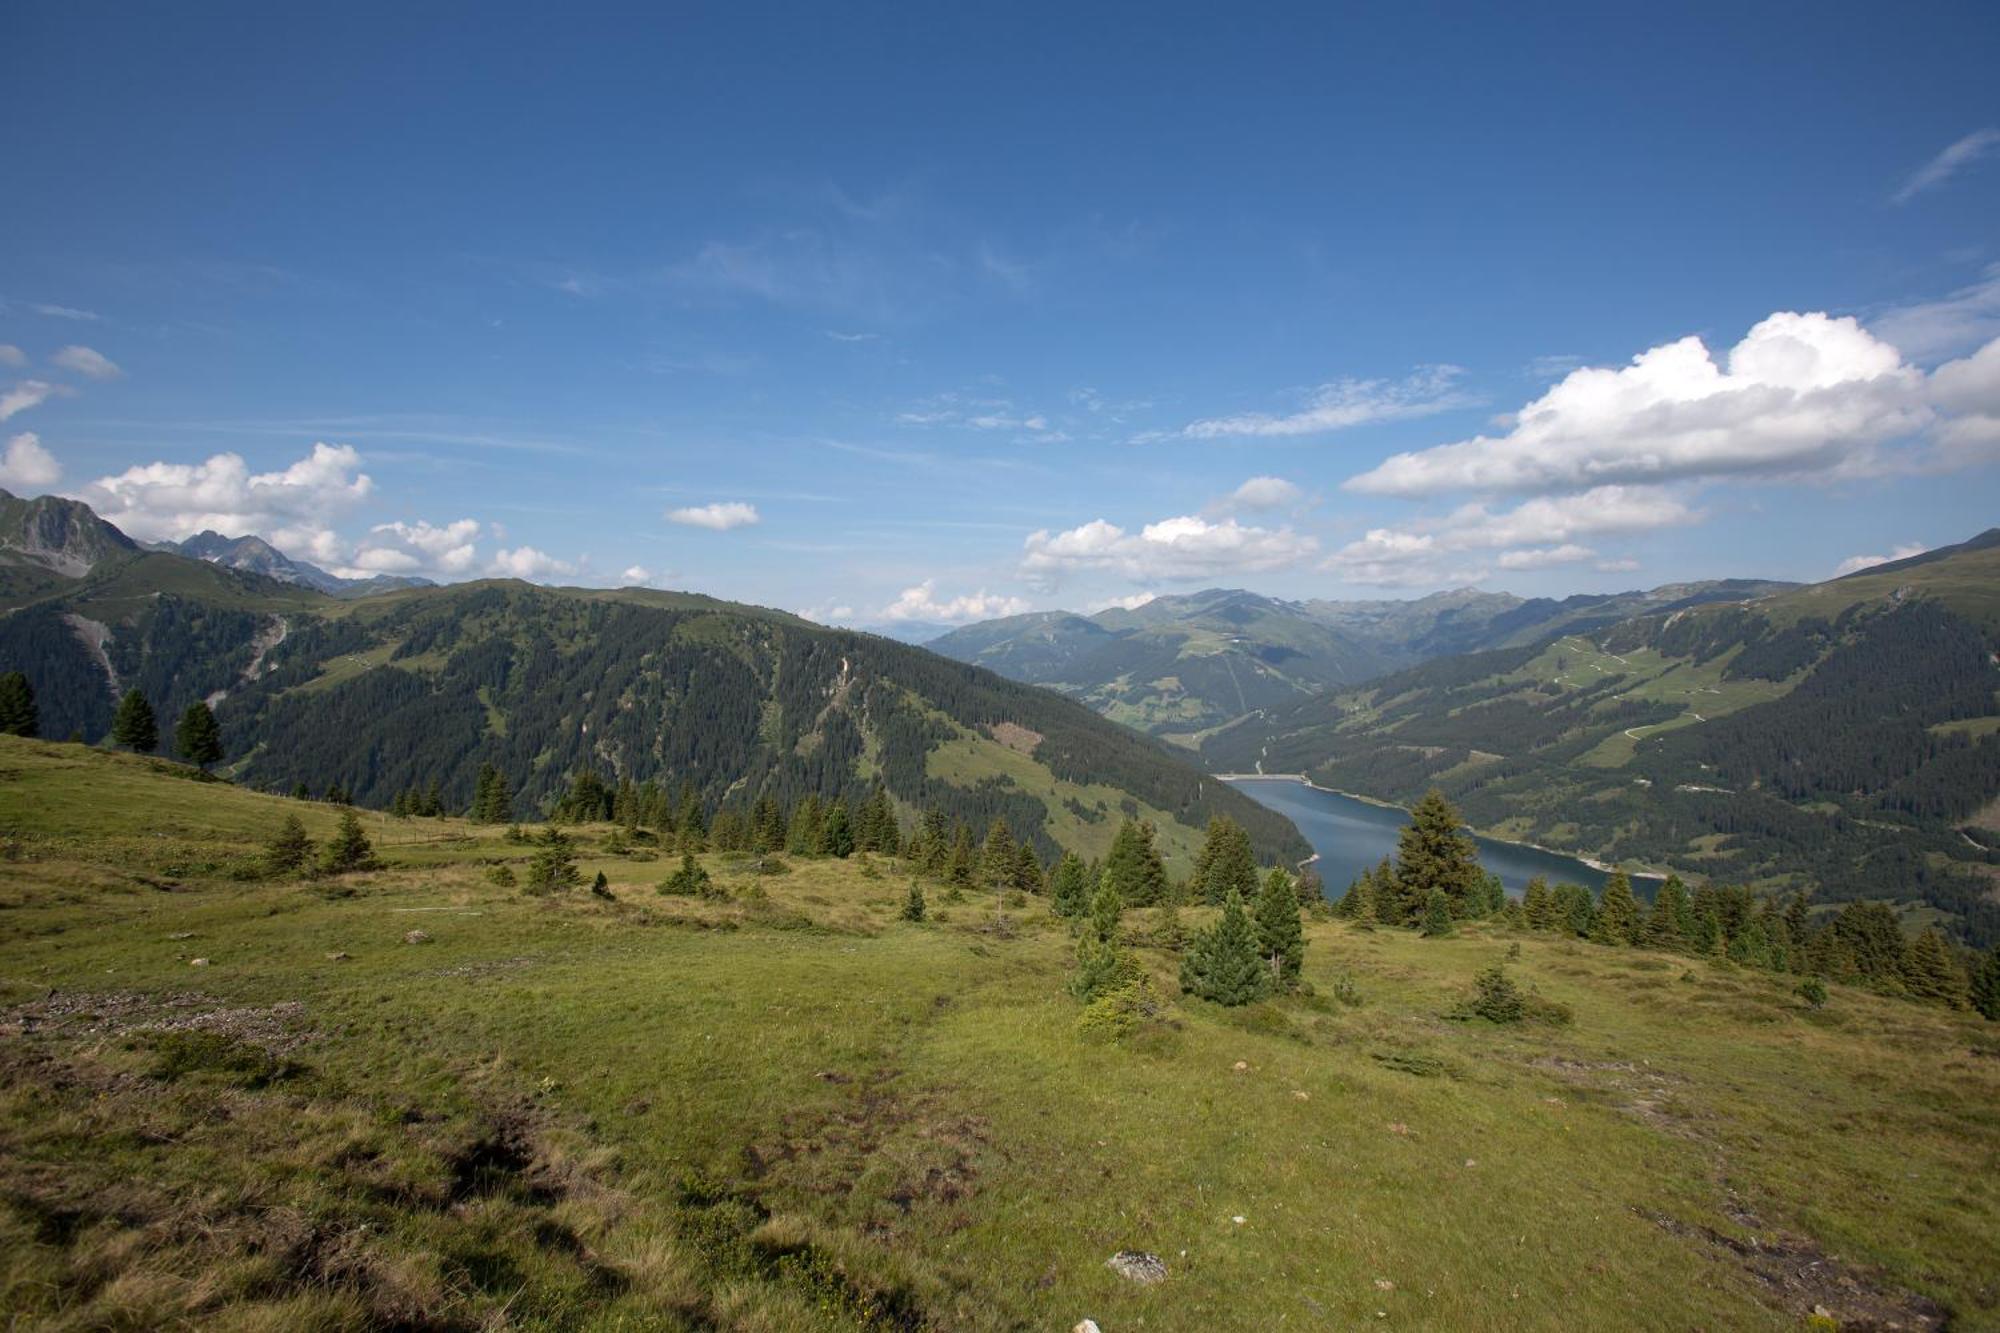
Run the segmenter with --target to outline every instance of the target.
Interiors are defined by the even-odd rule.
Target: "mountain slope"
[[[859,800],[879,779],[909,813],[934,805],[981,828],[1000,817],[1048,856],[1061,846],[1100,856],[1126,814],[1154,821],[1166,852],[1185,864],[1210,816],[1227,812],[1249,827],[1263,857],[1299,859],[1310,850],[1289,823],[1201,773],[1183,757],[1061,698],[887,639],[825,628],[786,614],[688,594],[541,588],[509,581],[411,589],[349,601],[203,560],[127,546],[84,573],[0,602],[0,670],[25,670],[36,691],[45,736],[103,737],[119,692],[137,686],[166,720],[198,698],[215,706],[238,779],[268,789],[345,787],[362,804],[386,804],[404,788],[437,785],[454,809],[469,804],[481,764],[503,769],[525,811],[554,798],[578,769],[697,788],[710,809],[769,793],[789,803],[810,792]]]
[[[412,576],[380,574],[362,580],[335,575],[311,563],[293,559],[255,535],[230,538],[210,530],[177,543],[164,543],[158,548],[241,571],[260,574],[282,582],[302,585],[335,597],[354,598],[403,588],[434,586],[431,580]]]
[[[1828,899],[1880,896],[1927,901],[1956,914],[1977,939],[2000,936],[2000,909],[1993,901],[1996,798],[2000,798],[2000,665],[2000,545],[1991,534],[1923,560],[1744,603],[1685,606],[1517,647],[1441,659],[1230,728],[1209,738],[1203,755],[1223,768],[1305,773],[1325,785],[1400,802],[1438,785],[1484,830],[1597,856],[1776,886],[1812,887]]]
[[[1767,595],[1794,585],[1744,580],[1676,585],[1640,592],[1525,600],[1510,594],[1461,589],[1407,601],[1283,601],[1239,590],[1218,589],[1154,599],[1136,608],[1114,608],[1088,617],[1058,610],[972,624],[928,644],[935,651],[1069,694],[1115,720],[1181,744],[1197,747],[1213,732],[1253,713],[1277,709],[1435,657],[1540,640],[1558,628],[1593,628],[1644,613]]]

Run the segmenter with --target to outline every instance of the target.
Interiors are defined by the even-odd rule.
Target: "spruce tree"
[[[823,833],[822,850],[828,855],[845,860],[857,850],[847,804],[844,797],[837,797],[828,809]]]
[[[111,736],[114,743],[138,753],[152,753],[158,746],[158,730],[154,713],[144,694],[134,687],[124,695],[114,717]]]
[[[1595,918],[1596,909],[1594,900],[1588,889],[1581,885],[1565,882],[1557,885],[1553,891],[1557,907],[1557,930],[1580,937],[1588,937]]]
[[[1052,908],[1059,917],[1075,918],[1083,914],[1088,905],[1090,890],[1086,868],[1080,857],[1072,851],[1065,851],[1056,867],[1051,888]]]
[[[1086,933],[1104,942],[1116,942],[1124,904],[1115,886],[1105,877],[1091,901]]]
[[[1443,889],[1438,888],[1431,891],[1421,922],[1421,935],[1432,938],[1450,936],[1453,932],[1453,917],[1450,900]]]
[[[300,819],[294,814],[288,814],[278,832],[266,846],[265,863],[268,872],[274,874],[294,873],[304,869],[312,863],[315,847]]]
[[[535,894],[547,894],[573,887],[581,881],[581,875],[576,866],[572,840],[555,826],[549,825],[538,840],[527,871],[526,891]]]
[[[335,874],[376,868],[379,864],[373,853],[372,845],[366,836],[356,812],[350,807],[343,807],[337,831],[333,839],[328,842],[322,854],[321,869],[326,873]]]
[[[1295,985],[1301,971],[1305,944],[1298,900],[1289,875],[1281,867],[1274,867],[1267,876],[1257,902],[1256,923],[1260,939],[1260,952],[1266,963],[1275,990],[1289,990]]]
[[[0,733],[29,738],[37,737],[39,733],[39,715],[32,687],[24,672],[11,671],[0,675]]]
[[[979,873],[983,887],[999,889],[1011,886],[1016,868],[1014,840],[1004,819],[995,818],[989,827],[983,847]]]
[[[976,881],[978,870],[978,856],[972,833],[967,825],[960,823],[957,828],[947,861],[945,874],[948,882],[961,889],[972,888]]]
[[[1203,846],[1197,856],[1194,877],[1195,890],[1203,901],[1211,905],[1220,905],[1232,891],[1248,901],[1259,892],[1253,851],[1246,831],[1228,815],[1216,815],[1209,821]]]
[[[205,770],[224,757],[220,730],[212,711],[204,700],[196,700],[187,706],[176,725],[175,746],[182,758]]]
[[[913,922],[923,922],[926,914],[926,903],[920,883],[913,878],[910,883],[905,903],[900,914],[902,920]]]
[[[1964,1008],[1967,1002],[1966,980],[1949,944],[1934,927],[1924,931],[1910,946],[1903,970],[1903,982],[1912,998],[1953,1008]]]
[[[1555,899],[1544,877],[1534,876],[1528,881],[1523,894],[1522,903],[1526,924],[1532,929],[1544,931],[1553,929],[1557,922],[1557,908]]]
[[[1613,872],[1606,881],[1589,934],[1589,939],[1601,944],[1625,946],[1635,942],[1640,927],[1640,908],[1627,876],[1622,872]]]
[[[717,890],[707,872],[696,860],[693,852],[683,851],[680,867],[656,887],[656,892],[663,895],[693,896],[709,899],[728,896]]]
[[[1445,893],[1453,917],[1466,917],[1484,881],[1474,841],[1463,830],[1463,818],[1439,790],[1432,788],[1412,810],[1410,820],[1399,836],[1396,870],[1402,923],[1410,923],[1427,910],[1432,891]]]
[[[1366,870],[1352,881],[1348,890],[1334,907],[1335,915],[1343,919],[1373,922],[1375,914],[1372,876]]]
[[[1645,918],[1641,938],[1648,948],[1678,950],[1687,945],[1685,924],[1689,922],[1689,902],[1685,887],[1678,875],[1670,873],[1657,892],[1653,903]]]
[[[1971,980],[1969,999],[1974,1009],[1988,1020],[2000,1021],[2000,945],[1988,951],[1975,968]]]
[[[1123,905],[1115,889],[1107,881],[1098,890],[1092,901],[1089,915],[1079,936],[1076,952],[1076,968],[1070,983],[1071,993],[1086,1003],[1139,975],[1137,965],[1123,949],[1118,937]]]
[[[1023,841],[1017,844],[1014,869],[1011,883],[1013,888],[1029,895],[1040,896],[1045,889],[1042,867],[1031,843]]]
[[[1166,892],[1166,877],[1163,862],[1154,847],[1152,826],[1142,821],[1126,819],[1116,835],[1102,871],[1104,882],[1115,888],[1124,904],[1141,907],[1155,905]]]
[[[1263,997],[1269,989],[1269,973],[1259,953],[1257,929],[1244,909],[1241,897],[1233,893],[1225,900],[1219,921],[1196,936],[1182,959],[1181,982],[1184,992],[1227,1006],[1241,1006]]]

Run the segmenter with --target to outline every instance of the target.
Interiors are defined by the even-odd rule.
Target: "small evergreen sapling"
[[[550,824],[537,842],[527,870],[526,891],[540,896],[575,887],[582,879],[575,862],[573,842],[558,828]]]
[[[1421,935],[1427,938],[1449,937],[1454,932],[1450,901],[1443,889],[1433,889],[1429,895],[1421,925]]]
[[[153,753],[158,747],[158,728],[154,713],[144,694],[134,687],[123,696],[114,718],[111,735],[113,742],[137,753]]]
[[[927,909],[924,895],[920,883],[912,878],[900,916],[902,920],[913,922],[922,922],[925,918]]]
[[[1051,886],[1052,908],[1058,916],[1071,919],[1081,916],[1088,907],[1090,888],[1085,864],[1075,852],[1065,851],[1056,868]]]
[[[1238,895],[1232,892],[1225,901],[1219,921],[1198,935],[1182,959],[1181,980],[1183,991],[1225,1006],[1240,1006],[1262,998],[1269,990],[1269,974],[1260,955],[1258,933]]]
[[[321,870],[330,875],[378,868],[380,864],[354,810],[350,807],[343,807],[338,828],[334,837],[326,844],[321,861]]]
[[[268,872],[274,875],[296,873],[311,865],[314,854],[314,845],[300,819],[295,815],[287,815],[278,832],[267,845],[265,852],[265,864]]]
[[[1828,994],[1824,981],[1816,976],[1806,976],[1796,988],[1796,993],[1809,1009],[1817,1011],[1823,1008],[1827,1002]]]

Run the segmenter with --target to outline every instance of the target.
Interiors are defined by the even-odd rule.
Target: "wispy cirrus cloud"
[[[1290,412],[1253,412],[1194,420],[1175,433],[1186,438],[1207,439],[1227,437],[1280,438],[1321,434],[1371,424],[1419,418],[1473,405],[1477,400],[1457,386],[1464,370],[1453,365],[1424,366],[1403,378],[1394,380],[1345,378],[1324,383],[1306,392],[1304,405]]]
[[[70,345],[62,348],[50,357],[50,362],[56,366],[95,380],[103,381],[120,378],[125,373],[119,366],[101,353],[90,347],[79,345]]]
[[[1975,130],[1950,144],[1910,176],[1891,197],[1894,203],[1902,206],[1919,194],[1938,187],[2000,146],[2000,128],[1987,127]]]

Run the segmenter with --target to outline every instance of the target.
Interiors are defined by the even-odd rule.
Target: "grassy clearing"
[[[21,1327],[462,1328],[1060,1329],[1090,1315],[1109,1332],[1273,1326],[1789,1328],[1820,1303],[1853,1325],[2000,1327],[1991,1245],[2000,1231],[2000,1035],[1979,1021],[1841,990],[1816,1014],[1763,974],[1478,927],[1445,941],[1313,923],[1306,963],[1315,994],[1232,1012],[1181,1004],[1122,1044],[1082,1040],[1062,989],[1069,939],[1041,904],[941,903],[921,926],[895,920],[907,881],[891,864],[794,862],[784,875],[706,857],[729,902],[656,896],[670,863],[603,854],[601,829],[582,834],[584,874],[605,870],[615,897],[531,898],[488,882],[489,865],[528,850],[456,821],[367,821],[391,868],[330,884],[231,880],[288,809],[325,834],[334,812],[164,775],[153,764],[66,747],[4,741],[0,759],[0,1301]],[[1573,1027],[1509,1029],[1444,1020],[1474,975],[1518,946],[1516,978],[1576,1010]],[[1103,1267],[1125,1247],[1158,1253],[1171,1276],[1142,1289]],[[1132,912],[1127,931],[1164,983],[1172,959],[1142,943],[1151,916]]]

